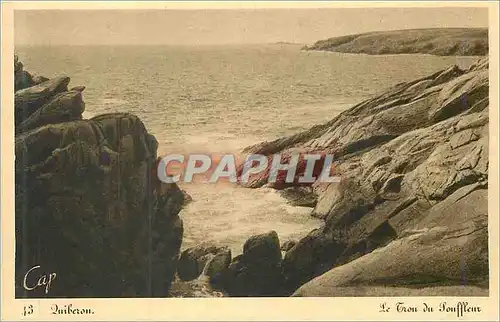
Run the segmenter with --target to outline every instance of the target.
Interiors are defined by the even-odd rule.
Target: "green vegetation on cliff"
[[[441,56],[475,56],[486,55],[488,52],[488,30],[481,28],[437,28],[433,29],[420,29],[374,32],[336,37],[318,41],[314,45],[303,48],[307,50],[320,50],[347,53],[361,53],[374,55],[387,54],[412,54],[417,53],[438,55]]]

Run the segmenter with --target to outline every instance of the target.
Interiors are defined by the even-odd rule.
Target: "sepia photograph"
[[[488,6],[407,7],[365,6],[309,7],[176,8],[148,8],[36,9],[13,10],[13,55],[2,53],[2,61],[12,61],[11,85],[11,112],[12,135],[13,167],[9,170],[13,176],[12,193],[1,198],[12,207],[10,216],[15,230],[12,243],[15,299],[245,298],[436,297],[488,298],[491,294],[491,251],[499,247],[488,242],[493,231],[489,223],[490,184],[499,178],[491,176],[489,131],[498,129],[490,126],[491,26]],[[433,311],[455,318],[482,312],[484,308],[469,302],[438,301],[432,309],[425,303],[414,310]],[[93,309],[54,300],[47,311],[51,314],[94,314]],[[413,310],[396,301],[371,308],[374,313]],[[35,309],[24,305],[24,317]]]

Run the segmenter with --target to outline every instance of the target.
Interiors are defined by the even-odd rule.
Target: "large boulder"
[[[284,289],[288,292],[292,292],[300,285],[310,280],[312,277],[317,276],[329,270],[334,264],[337,258],[342,252],[344,248],[330,236],[323,234],[322,229],[316,229],[303,238],[290,249],[285,254],[282,264],[282,273],[284,281]]]
[[[365,289],[372,286],[381,287],[431,288],[449,286],[483,288],[487,294],[489,270],[488,256],[487,215],[487,190],[482,189],[476,190],[466,189],[450,197],[430,211],[428,216],[417,226],[422,228],[405,232],[397,239],[387,245],[344,265],[335,268],[305,284],[295,292],[295,296],[345,296],[336,289],[353,288],[362,285]],[[398,289],[399,296],[411,296],[412,292],[405,293]]]
[[[166,297],[174,275],[183,233],[183,226],[178,214],[184,202],[184,193],[175,184],[165,185],[153,175],[158,143],[138,117],[127,113],[116,113],[97,116],[89,120],[81,120],[83,105],[81,94],[82,86],[67,90],[69,78],[60,77],[17,91],[15,96],[16,124],[15,151],[15,198],[16,254],[15,271],[16,297]],[[25,272],[40,264],[39,272],[55,272],[57,277],[46,294],[41,288],[29,292],[22,288]],[[37,278],[37,273],[29,278]]]
[[[275,231],[270,231],[270,232],[263,234],[253,236],[248,239],[245,243],[243,247],[243,254],[248,261],[252,262],[263,261],[275,263],[281,261],[280,245],[278,236]]]
[[[221,278],[220,284],[229,295],[234,296],[268,296],[277,295],[282,289],[281,266],[281,253],[278,235],[274,230],[267,233],[253,236],[246,241],[243,248],[243,254],[235,257]]]

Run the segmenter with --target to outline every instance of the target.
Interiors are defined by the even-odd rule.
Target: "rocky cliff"
[[[398,85],[340,114],[329,122],[300,133],[271,142],[266,142],[247,148],[245,152],[269,155],[274,153],[289,154],[293,151],[330,153],[335,156],[335,172],[343,178],[340,183],[314,183],[311,187],[311,199],[317,200],[313,215],[324,219],[324,226],[311,232],[287,251],[281,265],[286,288],[297,296],[388,295],[435,294],[488,294],[488,271],[488,115],[489,101],[488,62],[485,57],[466,71],[454,66],[420,79]],[[253,187],[262,186],[266,182],[265,175],[253,179]]]
[[[452,55],[465,56],[471,56],[486,55],[488,52],[488,30],[477,28],[436,28],[434,29],[420,29],[374,32],[337,37],[321,40],[308,47],[303,48],[307,50],[320,50],[347,53],[361,53],[374,55],[383,54],[413,54],[417,53],[444,56]]]
[[[15,165],[16,297],[166,297],[176,269],[177,259],[182,239],[183,226],[178,214],[184,202],[184,193],[175,185],[163,185],[153,174],[156,157],[157,142],[138,117],[125,113],[100,115],[87,120],[81,119],[85,106],[82,97],[83,86],[68,89],[70,78],[63,76],[54,78],[32,77],[15,57]],[[35,285],[42,274],[57,273],[48,293],[44,286],[29,292],[22,287],[26,272],[39,265],[28,277],[28,284]]]

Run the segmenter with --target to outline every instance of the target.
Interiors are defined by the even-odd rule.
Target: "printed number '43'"
[[[23,316],[25,316],[33,314],[33,305],[26,305],[28,306],[24,306]]]

